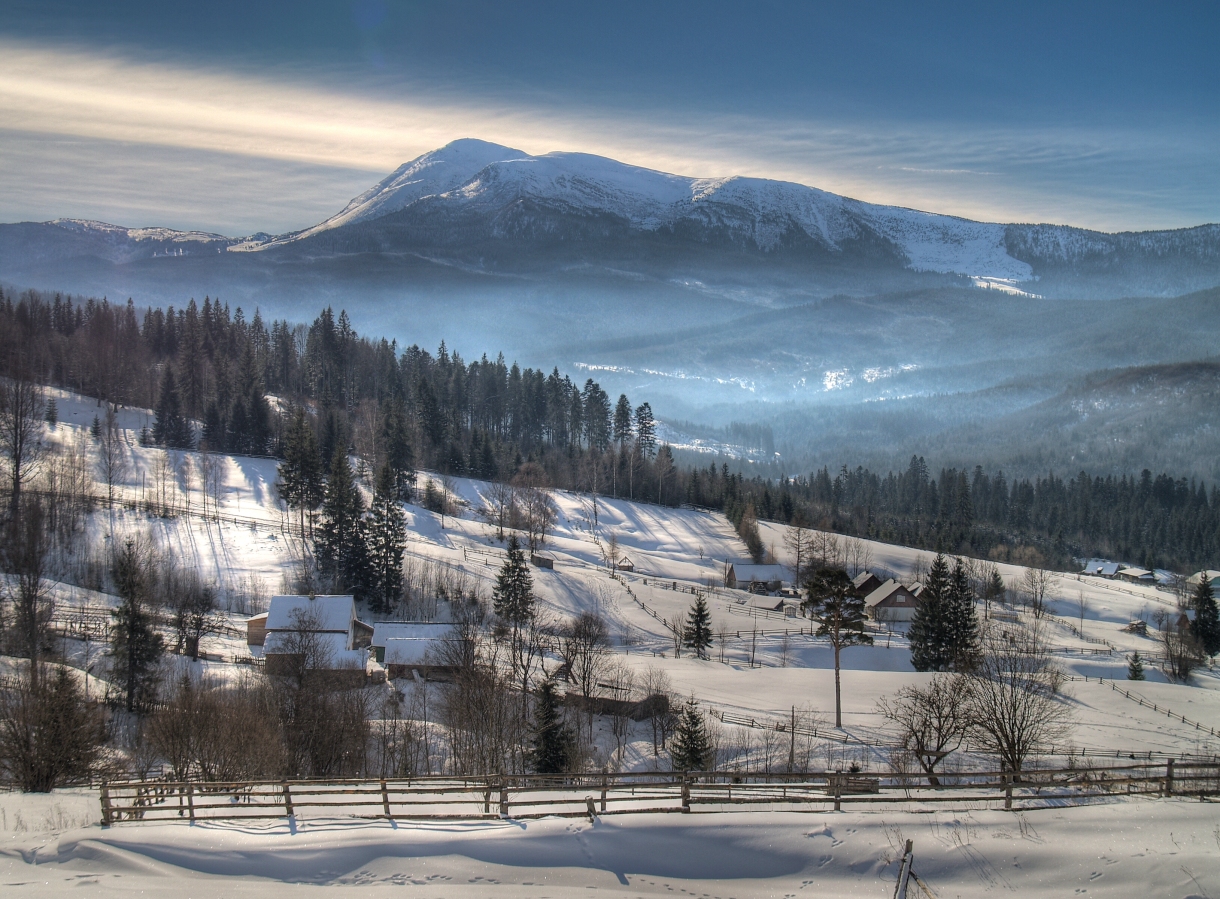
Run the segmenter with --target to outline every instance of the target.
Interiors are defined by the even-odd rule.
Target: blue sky
[[[742,174],[790,179],[864,199],[994,220],[1060,222],[1112,230],[1178,227],[1220,220],[1219,4],[1044,3],[703,3],[309,2],[90,3],[7,0],[0,12],[0,222],[70,216],[237,233],[289,230],[319,221],[401,162],[458,137],[475,136],[536,152],[578,149],[694,176]]]

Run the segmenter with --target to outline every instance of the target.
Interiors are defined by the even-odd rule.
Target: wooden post
[[[386,780],[383,778],[380,783],[384,814],[387,820],[393,820],[393,816],[391,814]]]
[[[684,772],[681,776],[681,808],[683,813],[690,813],[690,789],[689,778]]]
[[[194,788],[193,783],[187,783],[187,797],[189,821],[193,825],[195,822],[195,812],[193,800]]]
[[[504,818],[509,817],[509,802],[508,783],[506,778],[502,778],[500,784],[500,816]]]
[[[112,817],[110,797],[108,784],[103,781],[100,786],[100,797],[102,817],[102,827],[109,827],[112,822]]]
[[[1012,810],[1012,792],[1013,774],[1006,774],[1001,776],[1004,782],[1005,802],[1005,810]]]
[[[489,781],[484,792],[484,814],[490,814],[491,785]]]
[[[600,804],[599,808],[601,813],[605,813],[607,806],[608,782],[607,770],[603,767],[601,785]]]
[[[1175,759],[1170,758],[1167,763],[1166,786],[1166,795],[1173,795],[1174,789],[1174,775]]]
[[[895,899],[907,899],[907,884],[912,874],[913,852],[913,841],[909,839],[905,841],[904,854],[900,862],[900,870],[894,894]]]
[[[286,816],[290,818],[294,817],[294,813],[289,783],[285,780],[282,784],[282,788],[286,811]]]
[[[834,811],[841,811],[841,797],[842,791],[841,772],[836,771],[831,777],[833,782],[834,806]]]

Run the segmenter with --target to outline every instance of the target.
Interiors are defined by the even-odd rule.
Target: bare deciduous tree
[[[947,755],[959,748],[965,737],[970,723],[969,710],[965,699],[966,693],[961,675],[940,674],[934,677],[925,687],[908,685],[901,688],[892,701],[883,698],[877,704],[882,714],[897,726],[900,745],[916,759],[928,778],[929,785],[938,786],[937,767]]]
[[[584,612],[566,625],[561,631],[560,650],[568,675],[568,679],[576,685],[586,706],[588,726],[591,740],[594,713],[592,701],[597,692],[599,682],[604,675],[609,649],[608,630],[604,620],[594,613]]]
[[[37,690],[40,668],[39,659],[47,639],[47,630],[53,611],[53,603],[45,581],[48,565],[49,543],[43,504],[38,495],[27,495],[20,504],[17,515],[8,522],[3,544],[0,548],[0,563],[12,576],[8,589],[11,595],[14,611],[14,640],[18,654],[29,659],[29,673],[32,687]]]
[[[1018,778],[1029,755],[1062,740],[1070,731],[1072,717],[1061,693],[1062,676],[1051,662],[1038,633],[1025,633],[1014,639],[1006,639],[993,631],[984,636],[983,653],[977,669],[966,677],[966,693],[968,698],[971,735],[978,745],[998,757],[1002,770]]]
[[[1051,572],[1041,568],[1027,568],[1022,578],[1021,585],[1030,609],[1036,618],[1040,618],[1046,613],[1048,594],[1054,591],[1059,583],[1058,578]]]
[[[0,380],[0,452],[7,467],[10,517],[15,517],[18,511],[23,486],[36,471],[43,456],[44,446],[42,442],[45,408],[43,392],[38,385],[22,376]]]
[[[117,415],[114,405],[107,403],[105,416],[102,421],[99,437],[99,452],[98,461],[99,471],[107,487],[107,506],[113,507],[116,485],[123,479],[128,467],[127,446],[118,423]]]

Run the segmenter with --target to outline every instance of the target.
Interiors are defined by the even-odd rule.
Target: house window
[[[895,603],[905,603],[905,597],[900,595],[895,598]]]

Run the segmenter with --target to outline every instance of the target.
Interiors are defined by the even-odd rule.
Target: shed
[[[786,570],[782,565],[774,564],[729,563],[726,570],[725,585],[730,588],[751,590],[749,592],[759,592],[760,586],[764,592],[778,592],[782,585]],[[759,586],[751,588],[751,584]]]
[[[1134,567],[1126,567],[1118,570],[1117,575],[1122,580],[1133,583],[1144,583],[1151,584],[1155,583],[1155,575],[1151,570]]]
[[[635,568],[633,561],[629,557],[624,555],[615,565],[616,570],[630,572],[634,572]]]
[[[896,580],[889,579],[865,598],[866,613],[876,621],[909,621],[913,619],[917,605],[917,598],[910,589]]]
[[[452,625],[432,622],[376,622],[371,643],[373,654],[377,662],[385,666],[389,678],[414,677],[421,679],[444,679],[452,673],[451,668],[443,664],[444,648],[454,637]]]
[[[267,633],[267,627],[268,613],[264,612],[246,619],[247,639],[247,646],[264,646]]]
[[[551,557],[535,553],[530,556],[530,563],[538,568],[550,569],[554,569],[555,560]]]

